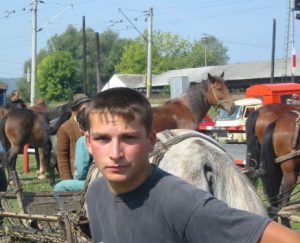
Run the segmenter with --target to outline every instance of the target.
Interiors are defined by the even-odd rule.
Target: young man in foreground
[[[87,206],[93,242],[99,243],[126,242],[161,243],[172,242],[272,242],[300,242],[300,235],[266,218],[247,212],[230,208],[223,202],[215,198],[211,195],[164,171],[149,163],[148,155],[154,148],[156,137],[155,132],[152,128],[152,109],[147,99],[138,92],[127,88],[115,88],[99,93],[87,109],[86,118],[88,122],[88,131],[86,135],[86,140],[89,151],[93,156],[97,167],[104,176],[95,180],[89,188],[86,197]]]

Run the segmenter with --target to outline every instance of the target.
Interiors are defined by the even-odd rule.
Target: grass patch
[[[53,191],[53,187],[50,184],[49,180],[47,179],[48,180],[38,181],[36,173],[37,169],[36,167],[35,156],[31,154],[29,156],[29,171],[28,173],[24,173],[23,166],[23,155],[18,155],[17,164],[17,169],[21,182],[23,189],[23,191],[34,192],[46,192]],[[58,177],[58,175],[55,176]]]

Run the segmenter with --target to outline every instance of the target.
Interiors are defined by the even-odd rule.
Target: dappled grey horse
[[[166,130],[157,134],[157,142],[154,150],[150,155],[150,161],[156,164],[162,169],[187,181],[201,189],[209,192],[217,198],[227,203],[231,207],[248,211],[267,216],[266,210],[256,192],[254,187],[247,178],[234,163],[232,158],[216,141],[205,135],[195,131],[186,129],[175,129],[173,130]],[[88,179],[91,183],[95,178],[101,174],[95,169],[90,171]],[[90,183],[87,181],[87,185]]]

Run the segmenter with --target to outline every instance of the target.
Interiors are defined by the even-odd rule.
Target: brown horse
[[[46,158],[50,158],[51,145],[47,131],[49,130],[48,125],[43,116],[38,113],[28,109],[14,109],[9,112],[2,120],[2,143],[6,151],[4,158],[6,165],[7,170],[9,175],[11,170],[15,170],[16,164],[16,159],[19,152],[22,151],[24,145],[28,143],[34,146],[39,152],[42,155]],[[45,164],[40,162],[39,174],[39,179],[45,179]],[[44,160],[40,158],[40,161]]]
[[[290,110],[300,110],[300,106],[295,105],[279,104],[267,104],[250,113],[247,119],[246,124],[247,149],[246,158],[246,167],[249,169],[259,169],[260,163],[260,154],[261,146],[265,133],[265,131],[268,125],[275,120],[281,115]]]
[[[211,106],[217,106],[222,108],[230,113],[234,110],[234,102],[226,85],[223,80],[224,72],[219,77],[208,74],[208,79],[201,82],[201,83],[190,86],[186,92],[181,97],[169,100],[163,106],[153,107],[153,125],[157,132],[169,129],[178,129],[183,128],[188,129],[197,130],[199,122],[204,118]]]
[[[1,119],[0,126],[0,134],[1,142],[5,150],[4,159],[5,166],[8,172],[8,176],[10,175],[10,171],[15,169],[17,156],[22,150],[24,145],[28,143],[38,151],[39,157],[39,174],[38,179],[44,179],[45,177],[46,168],[50,174],[51,185],[54,183],[54,168],[50,168],[51,151],[52,145],[50,139],[50,135],[54,135],[61,124],[68,119],[71,113],[69,109],[70,104],[66,104],[51,111],[45,112],[38,112],[28,109],[15,109],[10,111]]]
[[[281,208],[288,205],[291,193],[296,184],[300,169],[300,113],[299,111],[291,110],[279,116],[280,117],[267,126],[261,148],[261,154],[262,168],[264,172],[262,179],[265,191],[272,207]],[[287,219],[283,219],[282,223],[289,227],[289,223]]]

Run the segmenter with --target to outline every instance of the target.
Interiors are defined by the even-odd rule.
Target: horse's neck
[[[208,90],[203,83],[201,83],[189,88],[184,96],[183,96],[185,100],[184,103],[191,111],[196,120],[199,122],[203,119],[209,110],[210,108],[210,104],[209,104],[205,94],[206,92],[207,94]]]

